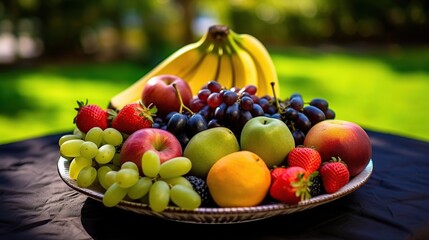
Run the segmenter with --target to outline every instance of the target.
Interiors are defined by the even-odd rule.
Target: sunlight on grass
[[[17,92],[19,96],[29,102],[29,106],[24,108],[18,109],[12,114],[8,116],[0,115],[0,126],[12,126],[8,128],[2,128],[1,132],[0,142],[8,142],[25,138],[41,136],[47,134],[68,131],[74,128],[73,119],[76,113],[77,100],[85,102],[87,98],[89,103],[107,107],[109,102],[110,98],[129,85],[128,83],[124,82],[101,84],[93,79],[89,78],[71,78],[45,72],[43,73],[26,74],[15,80]]]
[[[341,119],[353,121],[369,129],[393,133],[425,140],[429,140],[429,127],[425,123],[429,122],[429,116],[424,109],[428,109],[429,71],[398,71],[382,60],[365,57],[361,57],[332,54],[322,54],[312,59],[304,55],[289,57],[285,55],[272,55],[277,68],[282,87],[282,96],[286,97],[295,92],[301,93],[305,100],[309,101],[314,97],[322,97],[327,99],[337,114],[337,119]]]

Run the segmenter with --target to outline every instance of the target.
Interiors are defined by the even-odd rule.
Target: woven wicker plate
[[[358,189],[367,182],[371,175],[373,170],[373,163],[371,159],[365,169],[359,174],[351,179],[348,184],[335,193],[331,194],[323,194],[301,202],[295,205],[291,205],[279,203],[274,203],[252,207],[214,208],[200,208],[193,210],[186,210],[176,207],[168,207],[162,212],[155,212],[150,209],[147,204],[123,200],[116,207],[141,214],[152,216],[174,221],[193,223],[222,224],[229,223],[236,223],[254,221],[280,215],[290,214],[295,212],[302,211],[330,202],[345,196],[353,192]],[[69,178],[69,162],[67,159],[60,157],[58,163],[58,172],[63,181],[71,188],[89,197],[101,202],[103,197],[104,190],[100,187],[96,186],[89,188],[82,188],[77,185],[76,181]]]

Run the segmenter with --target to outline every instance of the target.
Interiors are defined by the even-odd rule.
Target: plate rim
[[[336,192],[331,194],[322,194],[292,205],[283,203],[271,203],[250,207],[202,207],[192,210],[188,210],[173,206],[169,206],[162,212],[153,212],[147,204],[126,200],[122,200],[116,207],[141,214],[154,216],[174,221],[193,223],[234,223],[254,221],[275,216],[283,215],[306,210],[324,204],[331,202],[347,195],[355,191],[364,185],[368,181],[372,174],[373,170],[373,160],[370,158],[365,168],[359,174],[355,176],[343,187]],[[60,155],[57,165],[57,170],[60,177],[70,188],[95,200],[102,202],[103,193],[100,186],[92,186],[88,188],[82,188],[77,185],[76,181],[70,178],[68,173],[68,168],[70,161]]]

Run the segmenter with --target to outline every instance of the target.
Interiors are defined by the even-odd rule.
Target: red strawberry
[[[313,172],[318,170],[321,165],[322,161],[320,153],[315,149],[314,148],[306,147],[297,147],[293,149],[292,149],[287,156],[287,160],[288,166],[298,166],[304,168],[307,172],[309,174],[313,173]]]
[[[139,102],[131,103],[124,106],[116,115],[111,113],[113,118],[111,126],[121,132],[127,134],[131,134],[139,129],[152,127],[153,121],[153,117],[157,111],[157,107],[146,107],[143,103]]]
[[[275,180],[285,172],[286,168],[284,167],[275,167],[275,168],[271,170],[270,175],[271,173],[271,183],[274,183]]]
[[[340,188],[344,186],[349,182],[350,178],[350,174],[345,163],[339,159],[337,161],[334,157],[332,161],[326,162],[322,165],[320,169],[320,173],[325,191],[328,193],[333,193],[337,192]]]
[[[94,104],[88,104],[88,100],[85,103],[77,100],[78,107],[74,109],[78,112],[74,119],[74,122],[79,130],[85,133],[87,133],[91,128],[95,127],[99,127],[104,130],[108,127],[108,115],[107,111],[103,109],[99,106]]]
[[[310,183],[308,179],[306,170],[300,167],[288,167],[280,177],[271,185],[269,193],[271,197],[279,201],[289,204],[295,204],[302,200],[305,200],[311,198],[309,191],[309,187]]]

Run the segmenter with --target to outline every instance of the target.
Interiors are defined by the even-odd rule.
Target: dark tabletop
[[[73,190],[62,181],[57,171],[57,163],[59,159],[58,138],[64,134],[52,135],[9,144],[0,145],[0,239],[144,239],[154,235],[161,239],[167,236],[174,236],[174,239],[218,239],[222,238],[249,239],[423,239],[429,239],[429,143],[382,133],[367,131],[372,141],[374,170],[368,182],[351,194],[329,203],[304,211],[246,223],[208,225],[175,222],[154,217],[141,215],[117,208],[107,208],[101,203]]]

